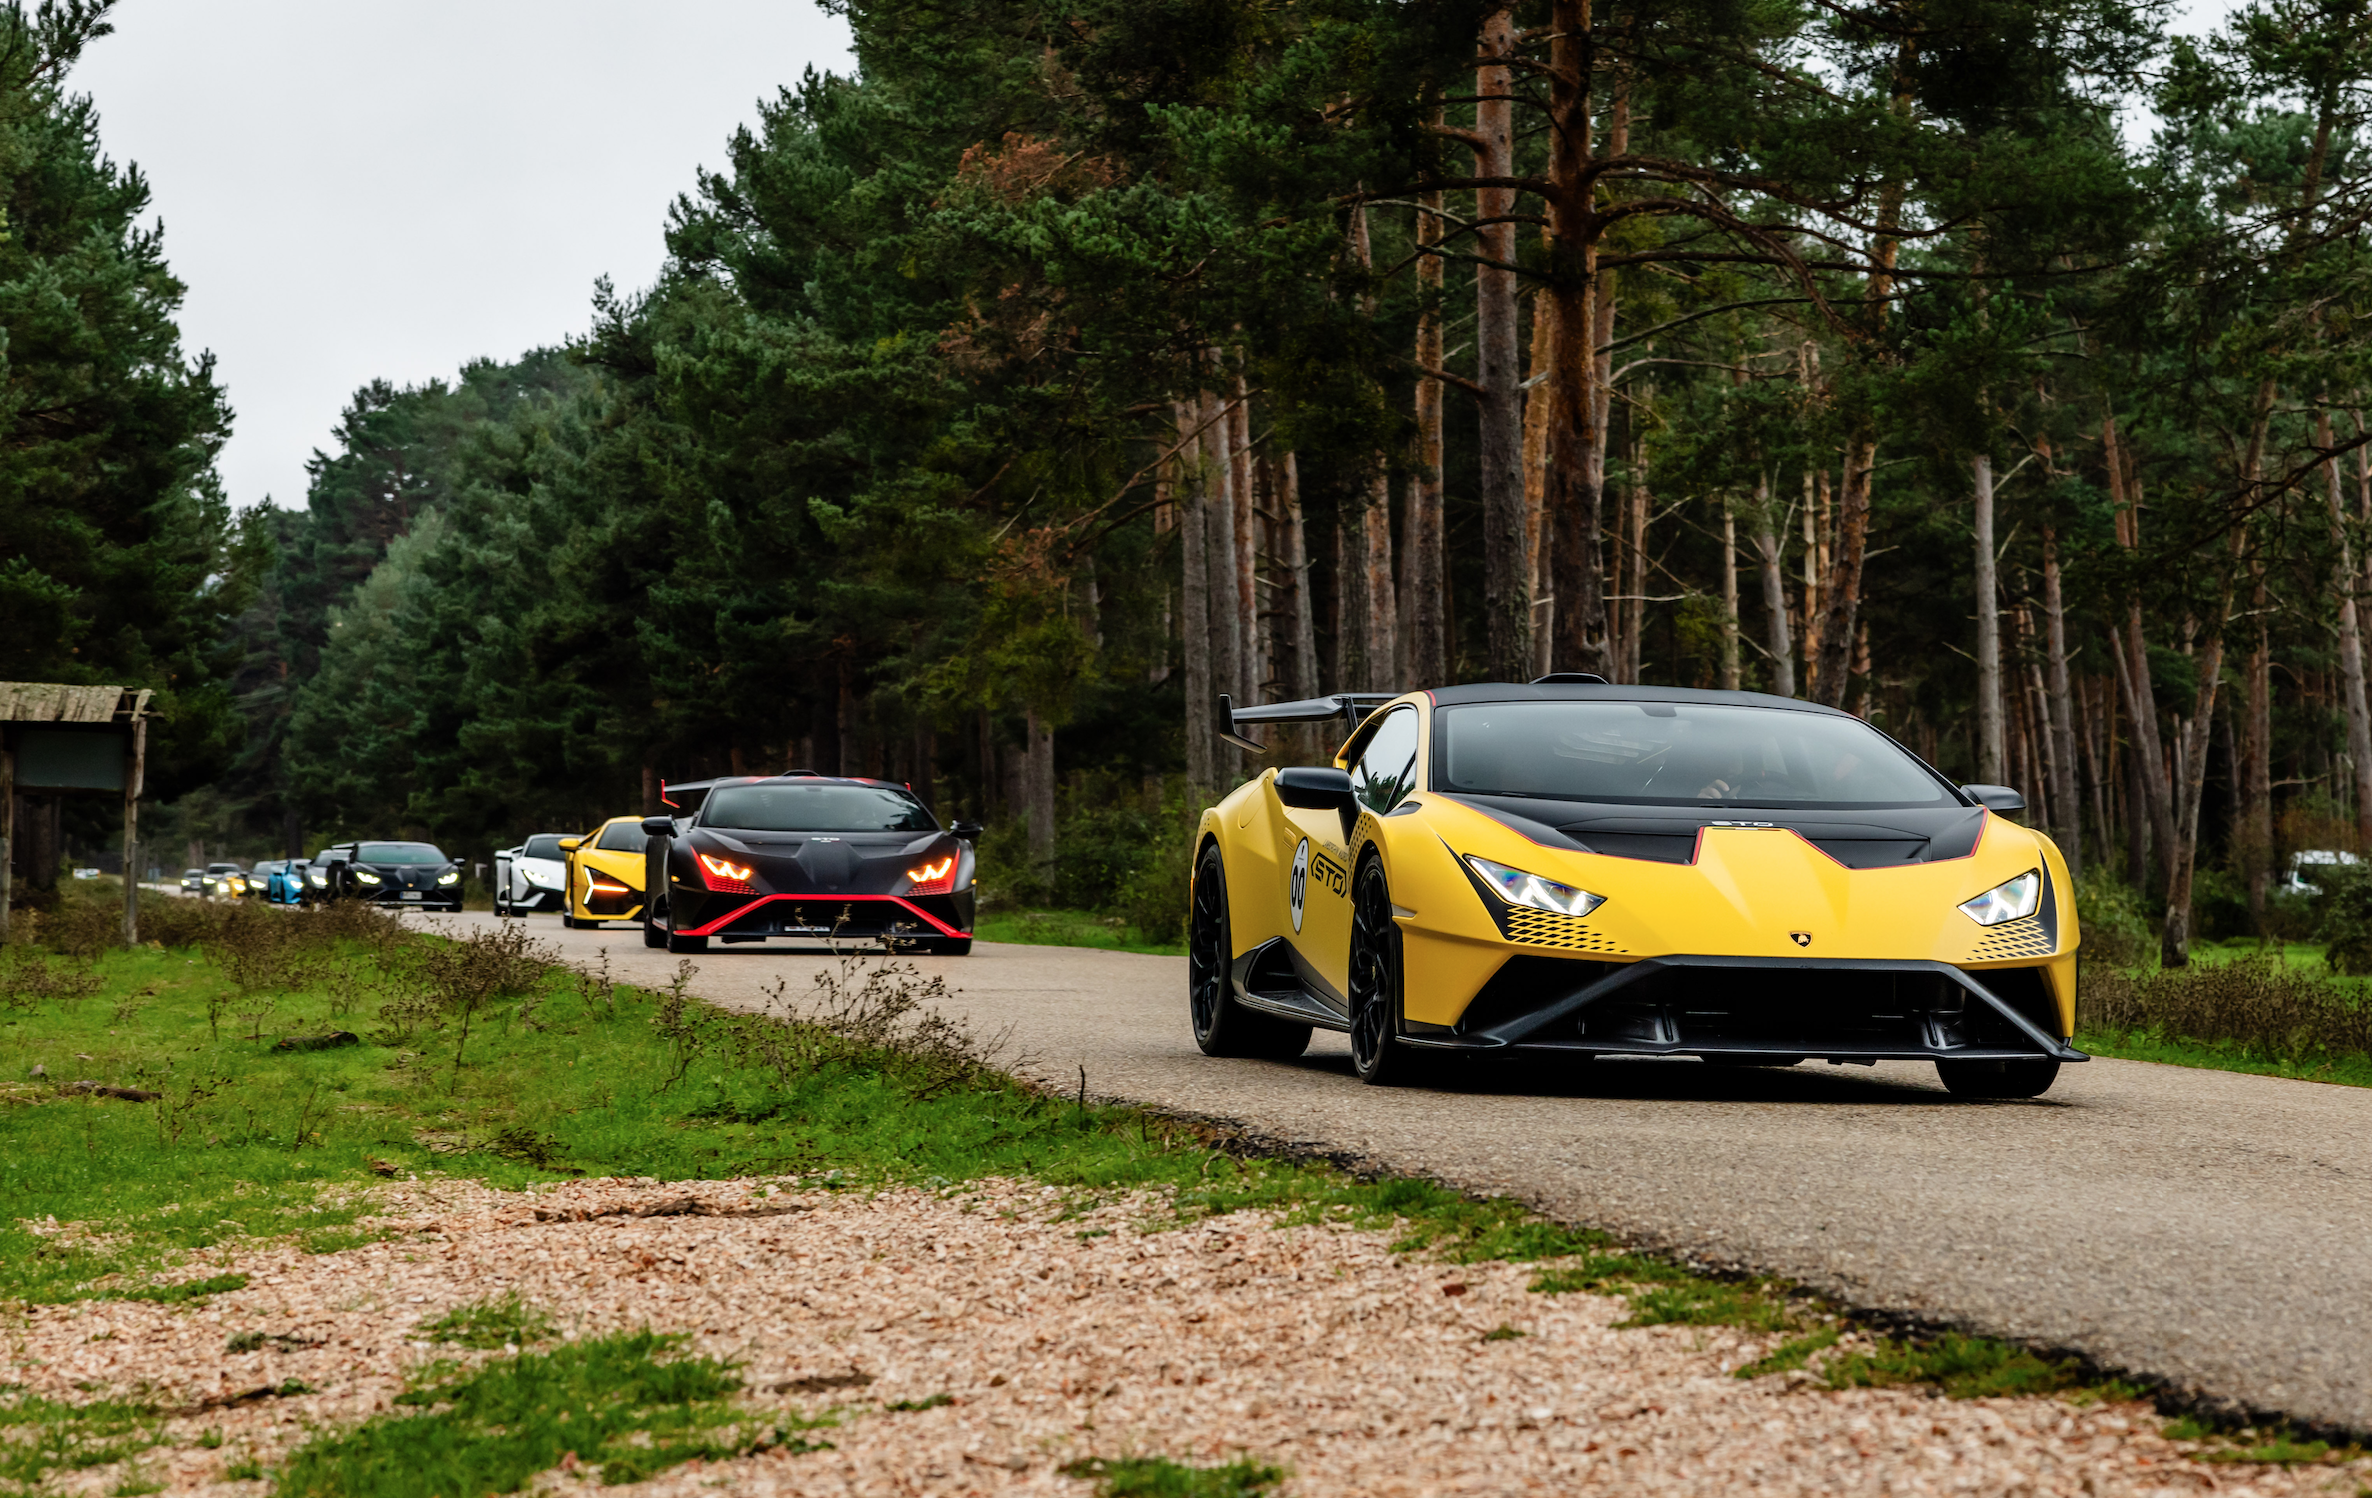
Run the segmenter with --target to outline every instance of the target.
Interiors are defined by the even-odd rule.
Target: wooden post
[[[124,896],[123,937],[126,948],[138,947],[138,805],[143,787],[144,776],[146,719],[135,711],[131,724],[131,752],[124,792],[124,823],[123,866]]]

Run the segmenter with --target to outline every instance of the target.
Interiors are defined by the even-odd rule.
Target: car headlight
[[[909,893],[919,895],[948,893],[953,889],[957,856],[949,853],[934,861],[928,861],[905,872],[910,884]]]
[[[700,866],[709,876],[709,884],[715,884],[721,879],[728,884],[747,884],[750,880],[750,865],[735,863],[729,858],[716,858],[713,853],[700,853]]]
[[[314,887],[326,887],[327,881],[326,870],[316,869],[307,870],[307,879]]]
[[[359,883],[376,886],[383,882],[380,876],[367,870],[354,870],[354,877]]]
[[[1961,904],[1957,908],[1980,926],[1995,926],[2034,915],[2038,909],[2042,882],[2040,870],[2029,870]]]
[[[1587,916],[1604,903],[1606,897],[1468,854],[1465,861],[1500,897],[1512,905],[1575,917]]]
[[[458,871],[447,871],[439,876],[436,882],[441,888],[458,884],[462,877]]]

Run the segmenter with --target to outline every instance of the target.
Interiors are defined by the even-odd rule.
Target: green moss
[[[645,1331],[566,1344],[550,1352],[499,1360],[467,1374],[413,1388],[396,1401],[424,1413],[383,1417],[346,1431],[325,1435],[294,1452],[277,1475],[278,1498],[369,1493],[375,1498],[432,1498],[437,1495],[516,1492],[573,1451],[611,1485],[640,1481],[691,1458],[721,1458],[777,1445],[822,1449],[779,1422],[760,1420],[732,1401],[741,1381],[725,1364],[706,1358],[676,1356],[683,1339]]]
[[[554,1333],[550,1317],[512,1292],[498,1298],[460,1306],[420,1329],[433,1341],[486,1350],[525,1345],[552,1339]]]
[[[1277,1467],[1245,1459],[1216,1467],[1194,1467],[1160,1457],[1092,1458],[1063,1466],[1063,1475],[1094,1481],[1097,1498],[1262,1498],[1282,1483],[1287,1473]]]

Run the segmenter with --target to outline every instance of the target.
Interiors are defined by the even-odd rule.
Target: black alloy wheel
[[[670,909],[664,944],[670,953],[700,953],[708,950],[709,940],[706,936],[699,936],[679,934],[673,928],[673,917]]]
[[[1311,1027],[1247,1009],[1234,997],[1230,972],[1233,953],[1223,862],[1216,842],[1205,845],[1194,872],[1188,944],[1190,1019],[1197,1045],[1206,1055],[1284,1060],[1300,1056],[1310,1043]]]
[[[2040,1096],[2052,1086],[2062,1065],[2055,1058],[2025,1060],[1937,1060],[1938,1077],[1954,1096],[1983,1099],[2026,1099]]]
[[[1354,1069],[1360,1080],[1371,1085],[1398,1086],[1419,1080],[1429,1059],[1399,1039],[1403,1002],[1402,937],[1393,917],[1388,881],[1380,860],[1372,857],[1362,864],[1354,885],[1349,967],[1351,1046]]]

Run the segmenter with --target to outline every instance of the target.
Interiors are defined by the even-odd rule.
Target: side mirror
[[[1296,808],[1316,810],[1349,808],[1354,804],[1350,777],[1347,771],[1329,767],[1291,767],[1278,770],[1275,779],[1276,793],[1283,804]]]
[[[1348,772],[1331,767],[1293,767],[1278,770],[1273,783],[1280,802],[1289,807],[1312,810],[1332,810],[1338,815],[1346,841],[1357,823],[1359,811]]]
[[[986,830],[981,822],[966,820],[958,820],[950,825],[949,830],[954,836],[967,841],[977,840]]]
[[[581,837],[569,837],[558,840],[558,846],[563,853],[575,851],[585,839]]]
[[[1962,793],[1990,811],[2005,815],[2025,812],[2027,803],[2021,792],[2011,787],[1995,785],[1972,784],[1959,787]]]
[[[671,837],[676,834],[676,825],[672,817],[663,815],[646,817],[641,820],[641,827],[647,836]]]

